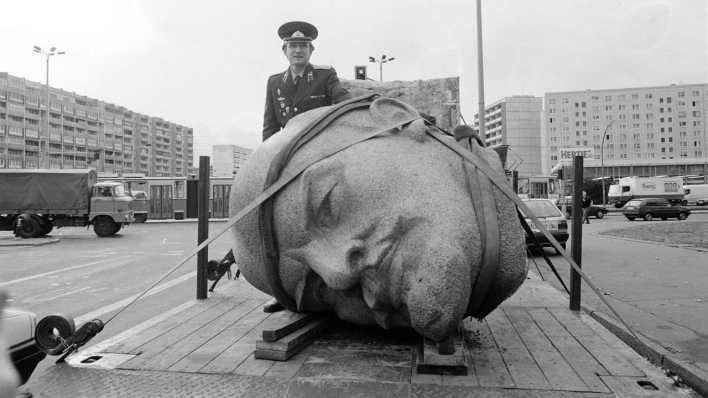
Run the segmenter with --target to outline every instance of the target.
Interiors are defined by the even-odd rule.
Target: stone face
[[[496,188],[490,188],[497,211],[500,234],[498,251],[493,264],[496,268],[488,290],[471,312],[468,303],[482,264],[482,238],[470,192],[471,176],[486,178],[449,149],[427,135],[428,127],[419,119],[400,131],[393,131],[353,145],[331,156],[332,149],[349,142],[353,143],[365,133],[415,115],[415,110],[400,102],[383,98],[374,102],[369,109],[352,111],[334,121],[327,129],[296,151],[280,175],[285,175],[303,165],[312,164],[274,197],[273,222],[279,260],[279,277],[285,292],[296,302],[299,311],[333,311],[342,319],[361,324],[377,324],[383,327],[411,327],[424,336],[439,341],[454,333],[460,321],[468,315],[483,317],[517,289],[525,278],[527,271],[524,240],[513,204]],[[320,108],[294,118],[285,128],[258,147],[236,177],[230,206],[234,212],[244,207],[263,191],[270,163],[279,151],[311,121],[329,108]],[[245,278],[260,290],[272,294],[265,272],[265,261],[258,212],[254,211],[234,226],[234,251],[237,263]],[[497,155],[492,150],[476,149],[495,169],[502,169]]]

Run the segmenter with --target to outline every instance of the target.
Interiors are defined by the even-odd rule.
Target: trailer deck
[[[336,321],[330,330],[286,362],[254,359],[255,344],[272,315],[261,312],[261,306],[268,298],[243,281],[228,281],[213,297],[190,303],[154,325],[144,325],[76,354],[68,364],[54,366],[30,385],[34,396],[193,396],[304,397],[355,396],[408,397],[476,396],[493,397],[640,397],[695,396],[688,390],[676,387],[671,379],[585,314],[568,310],[567,298],[532,274],[515,295],[483,321],[466,320],[462,332],[466,337],[464,347],[469,366],[468,374],[464,376],[417,374],[414,360],[420,339],[414,332],[403,330],[384,331],[376,327],[362,327]]]

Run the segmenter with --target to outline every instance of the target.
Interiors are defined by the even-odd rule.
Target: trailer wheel
[[[33,214],[32,217],[38,223],[39,227],[39,234],[36,236],[38,237],[47,235],[53,229],[53,225],[50,220],[46,217],[41,216]]]
[[[643,217],[645,221],[651,221],[653,220],[653,216],[652,213],[646,213]]]
[[[95,219],[93,223],[94,231],[98,237],[106,237],[114,235],[117,231],[117,227],[115,222],[111,218],[104,216],[100,216]]]
[[[687,213],[684,212],[680,212],[678,216],[678,219],[681,220],[686,220],[687,218]]]
[[[599,219],[603,219],[605,214],[604,211],[600,210],[596,213],[596,218]]]
[[[25,238],[31,238],[39,236],[40,232],[40,228],[39,224],[33,216],[29,214],[25,213],[18,216],[17,220],[18,224],[16,231],[16,235]]]

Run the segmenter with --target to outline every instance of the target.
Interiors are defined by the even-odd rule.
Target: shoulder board
[[[274,74],[270,76],[269,75],[269,79],[272,79],[278,77],[282,77],[283,73],[284,72],[281,72]]]
[[[333,68],[333,67],[329,65],[313,65],[313,69],[328,70],[334,69]]]

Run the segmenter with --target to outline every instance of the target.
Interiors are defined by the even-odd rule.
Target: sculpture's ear
[[[395,99],[384,97],[380,97],[372,102],[370,106],[370,112],[375,122],[387,125],[395,124],[398,122],[403,122],[419,115],[416,109],[409,105]]]

